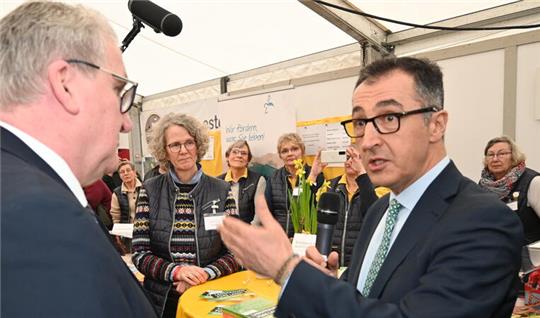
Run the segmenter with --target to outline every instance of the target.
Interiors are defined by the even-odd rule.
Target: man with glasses
[[[519,219],[501,202],[461,174],[446,154],[444,139],[448,116],[443,107],[443,91],[442,74],[438,66],[430,61],[406,57],[379,60],[365,67],[361,72],[352,99],[352,119],[343,123],[349,136],[355,139],[366,171],[374,184],[390,188],[391,193],[376,201],[367,212],[355,245],[350,266],[338,281],[336,277],[338,254],[332,251],[326,262],[314,248],[308,249],[308,259],[302,260],[293,254],[285,236],[261,201],[257,211],[262,223],[261,228],[249,228],[234,220],[226,219],[220,229],[224,241],[244,266],[271,277],[283,287],[276,313],[279,317],[510,317],[516,297],[517,274],[520,264],[520,247],[523,235]]]
[[[125,71],[115,35],[104,16],[84,7],[51,2],[26,2],[0,20],[0,63],[1,201],[1,317],[154,317],[155,313],[138,282],[117,253],[103,227],[89,208],[81,186],[89,185],[114,169],[117,163],[116,151],[120,132],[130,132],[132,125],[128,112],[133,102],[137,84],[125,78]]]

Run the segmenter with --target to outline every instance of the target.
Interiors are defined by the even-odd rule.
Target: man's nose
[[[368,122],[364,128],[364,136],[361,138],[357,138],[357,143],[360,142],[359,146],[365,151],[371,149],[375,146],[380,144],[380,134],[376,128],[374,122]]]
[[[133,123],[128,113],[124,113],[126,114],[122,114],[123,118],[123,120],[121,130],[122,133],[127,133],[131,131],[133,127]]]

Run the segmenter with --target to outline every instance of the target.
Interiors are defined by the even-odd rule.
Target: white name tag
[[[293,196],[299,196],[300,192],[301,192],[299,188],[300,187],[294,187],[292,193]]]
[[[312,234],[295,233],[294,236],[292,244],[292,248],[294,253],[301,256],[304,256],[307,248],[310,246],[315,246],[316,244],[316,235]]]
[[[210,213],[204,214],[204,220],[205,228],[207,231],[212,230],[217,230],[217,227],[222,224],[224,217],[227,215],[223,212],[219,212],[221,213]]]
[[[514,211],[516,211],[518,208],[518,202],[516,201],[512,201],[512,202],[507,204],[508,207]]]

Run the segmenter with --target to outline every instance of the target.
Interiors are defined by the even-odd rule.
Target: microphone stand
[[[132,41],[144,26],[139,18],[133,17],[133,26],[131,30],[126,36],[123,40],[120,48],[122,52],[124,52]]]

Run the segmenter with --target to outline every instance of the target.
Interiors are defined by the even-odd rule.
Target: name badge
[[[292,193],[293,196],[299,196],[301,192],[300,188],[298,187],[294,187]]]
[[[218,213],[210,213],[204,214],[204,219],[205,229],[208,231],[213,230],[217,230],[218,226],[222,223],[226,215],[223,211]]]
[[[518,210],[518,203],[517,201],[513,201],[509,203],[508,202],[507,206],[514,211]]]

